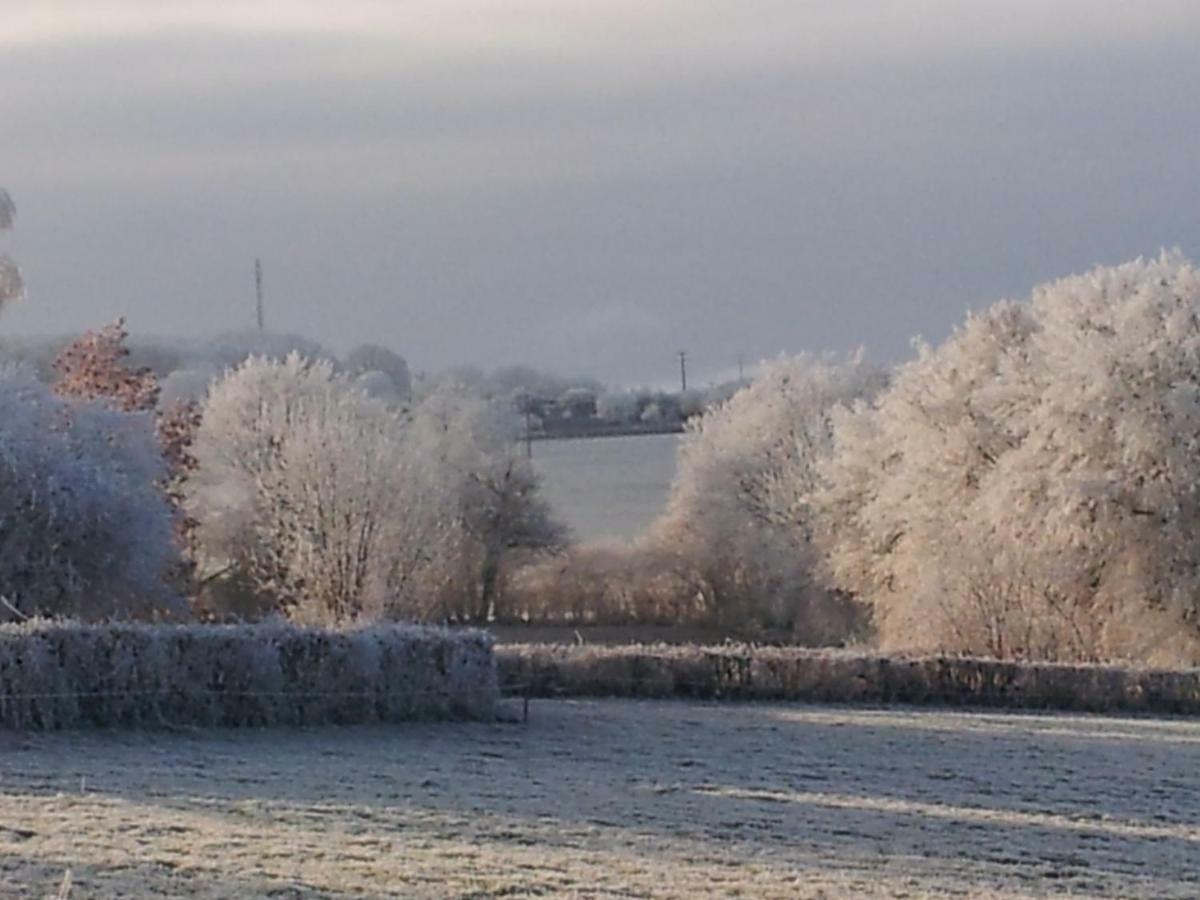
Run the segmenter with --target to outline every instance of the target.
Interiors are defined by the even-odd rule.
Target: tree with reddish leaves
[[[96,331],[90,331],[62,350],[53,366],[59,377],[53,389],[64,398],[83,400],[98,400],[122,412],[156,412],[156,432],[173,481],[194,468],[195,462],[189,450],[199,419],[199,406],[192,401],[179,401],[164,409],[156,410],[160,387],[157,376],[147,367],[129,367],[125,361],[130,354],[126,344],[128,334],[122,318]]]
[[[175,513],[174,528],[177,545],[182,552],[184,561],[175,575],[175,580],[182,587],[192,586],[195,573],[195,538],[197,522],[184,508],[185,484],[198,465],[192,448],[201,420],[201,408],[195,401],[179,400],[159,411],[156,424],[156,432],[159,446],[167,466],[168,475],[162,483],[162,488]]]
[[[196,465],[190,449],[200,420],[200,407],[193,401],[179,401],[163,409],[156,409],[160,388],[157,376],[147,367],[131,367],[125,362],[130,353],[125,343],[129,335],[121,318],[97,331],[90,331],[63,349],[53,364],[59,378],[54,387],[55,392],[63,398],[101,402],[118,411],[129,413],[154,413],[158,444],[167,466],[167,476],[159,485],[175,511],[175,532],[177,543],[187,558],[191,557],[195,523],[183,510],[183,483]],[[182,585],[190,581],[193,565],[187,562],[174,579]]]
[[[96,331],[89,331],[62,350],[53,365],[59,377],[54,387],[56,393],[65,398],[85,400],[101,400],[121,412],[141,412],[154,410],[159,394],[158,378],[146,367],[131,368],[125,362],[130,350],[124,345],[128,335],[123,318]]]
[[[169,470],[174,477],[182,477],[196,468],[196,460],[191,449],[201,418],[200,405],[193,400],[179,400],[159,411],[157,423],[157,433],[160,445]]]

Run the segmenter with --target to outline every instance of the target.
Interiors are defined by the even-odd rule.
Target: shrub
[[[154,441],[153,423],[147,414],[120,413],[93,403],[69,402],[55,396],[26,369],[0,365],[0,594],[23,615],[67,615],[90,619],[117,616],[160,614],[173,605],[164,577],[179,557],[172,541],[172,511],[156,483],[165,471]]]
[[[0,627],[0,727],[31,729],[164,725],[237,726],[341,724],[453,717],[488,718],[493,714],[498,689],[490,636],[484,633],[392,625],[329,632],[272,622],[251,626],[109,624],[102,625],[41,621]]]
[[[707,646],[627,645],[622,646],[502,645],[496,651],[502,686],[508,692],[537,697],[583,696],[668,697],[849,703],[899,703],[1018,708],[1043,708],[1100,712],[1200,713],[1200,669],[1170,671],[1118,666],[1027,663],[965,657],[888,657],[844,651],[738,645]]]
[[[601,541],[585,544],[523,566],[511,573],[504,586],[501,620],[545,623],[623,625],[630,624],[694,624],[708,621],[708,615],[688,571],[676,565],[677,559],[644,542],[631,543]]]

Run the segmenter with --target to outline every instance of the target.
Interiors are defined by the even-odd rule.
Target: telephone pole
[[[255,265],[256,312],[257,327],[260,332],[265,331],[265,316],[263,290],[263,272],[261,259],[255,258]]]
[[[681,392],[687,392],[686,360],[686,351],[681,350],[678,354],[680,365]]]
[[[742,354],[739,354],[737,359],[738,369],[738,381],[740,382],[744,380],[744,358]]]

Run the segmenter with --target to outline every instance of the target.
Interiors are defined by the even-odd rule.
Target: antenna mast
[[[265,331],[265,316],[263,292],[263,272],[261,259],[255,258],[255,265],[256,312],[257,327],[260,332]]]

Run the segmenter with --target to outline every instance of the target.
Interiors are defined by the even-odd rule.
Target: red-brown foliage
[[[188,589],[194,574],[192,559],[193,539],[196,523],[183,510],[183,483],[197,465],[190,449],[200,421],[200,408],[195,402],[181,401],[161,410],[156,410],[160,389],[158,378],[148,367],[129,367],[124,360],[130,355],[125,343],[129,335],[121,318],[97,331],[89,331],[62,350],[52,366],[59,376],[53,390],[62,397],[83,400],[98,400],[124,412],[156,412],[156,432],[160,448],[167,467],[167,475],[160,485],[175,511],[175,533],[177,545],[184,553],[185,560],[172,574],[172,578],[181,588]]]
[[[159,392],[158,378],[147,368],[130,368],[123,362],[130,353],[124,343],[128,336],[123,319],[119,319],[97,331],[89,331],[62,350],[53,365],[59,377],[54,387],[56,393],[65,398],[88,400],[102,400],[125,412],[151,411],[155,408]]]

